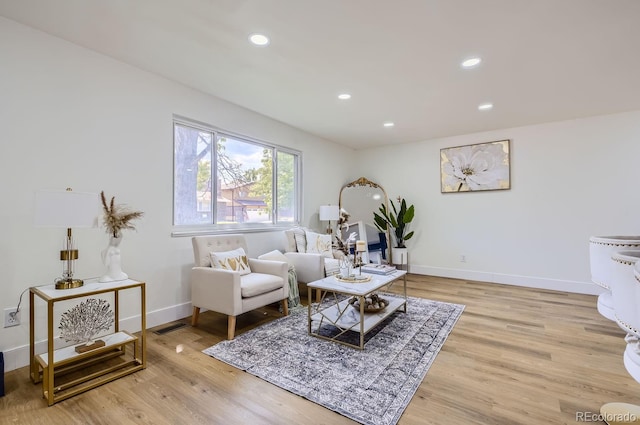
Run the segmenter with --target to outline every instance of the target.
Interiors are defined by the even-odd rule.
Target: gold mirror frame
[[[381,200],[380,204],[384,203],[385,207],[389,210],[389,202],[387,194],[384,188],[379,184],[364,177],[361,177],[347,184],[341,188],[339,196],[339,208],[342,209],[344,205],[343,198],[343,193],[345,189],[363,187],[369,187],[381,190],[384,197],[384,201]],[[387,250],[388,256],[387,260],[389,264],[393,264],[392,259],[392,249],[390,233],[390,229],[388,227],[386,233]],[[371,220],[373,223],[373,213],[378,211],[377,207],[376,209],[370,212],[371,216]]]

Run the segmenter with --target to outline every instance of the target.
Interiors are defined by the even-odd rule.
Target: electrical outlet
[[[4,328],[15,326],[18,326],[20,323],[20,318],[19,313],[16,308],[6,308],[4,311]]]
[[[462,254],[460,256],[460,262],[464,262],[462,263],[466,262],[466,255]]]

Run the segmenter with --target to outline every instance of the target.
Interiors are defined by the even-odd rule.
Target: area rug
[[[363,424],[382,425],[396,424],[427,372],[463,310],[465,306],[418,298],[408,297],[407,313],[397,311],[366,335],[364,351],[307,335],[307,310],[298,310],[289,315],[237,336],[234,340],[221,342],[203,351],[204,353]],[[354,332],[352,341],[357,343],[359,336]],[[331,333],[332,325],[325,330]]]

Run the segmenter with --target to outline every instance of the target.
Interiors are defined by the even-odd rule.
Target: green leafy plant
[[[407,206],[405,199],[398,197],[399,207],[398,210],[392,200],[391,203],[392,211],[388,210],[387,209],[384,203],[379,207],[380,214],[374,212],[374,221],[376,226],[380,232],[386,232],[389,228],[393,229],[397,248],[406,248],[405,241],[410,239],[414,235],[414,231],[408,232],[408,224],[414,219],[414,205]]]

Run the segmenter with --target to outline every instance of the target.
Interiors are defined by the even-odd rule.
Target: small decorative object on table
[[[364,312],[378,312],[383,310],[389,305],[389,301],[383,298],[379,297],[379,295],[374,293],[369,295],[370,296],[365,297],[365,301]],[[360,303],[358,297],[353,297],[348,301],[353,307],[359,310],[360,308]]]
[[[397,270],[395,266],[385,265],[387,264],[369,264],[363,266],[362,269],[363,272],[367,273],[383,275],[387,275],[393,273]]]
[[[352,232],[346,240],[342,240],[340,236],[341,232],[335,235],[335,240],[336,238],[334,249],[342,253],[343,255],[340,259],[340,275],[344,277],[349,277],[352,273],[353,263],[350,254],[350,246],[355,243],[356,237],[356,232]]]
[[[104,264],[107,268],[107,272],[98,281],[103,282],[118,281],[127,279],[128,275],[122,271],[121,264],[120,248],[119,248],[122,238],[122,230],[127,229],[135,230],[135,226],[130,222],[143,216],[143,212],[137,211],[133,211],[122,205],[115,205],[115,197],[112,197],[108,206],[103,192],[101,192],[101,197],[104,213],[103,220],[109,234],[110,238],[108,247],[102,253],[102,259]]]
[[[340,276],[344,278],[348,277],[352,275],[352,267],[351,260],[346,256],[339,260],[340,265],[339,272]]]
[[[113,325],[114,314],[106,300],[100,299],[90,298],[62,314],[59,328],[61,331],[60,335],[65,341],[84,342],[84,344],[75,347],[76,352],[81,353],[105,346],[105,342],[101,340],[92,340],[99,332],[108,330]]]
[[[339,275],[335,275],[335,278],[339,281],[347,283],[364,283],[368,282],[372,280],[371,276],[367,275],[360,275],[352,274],[350,275],[345,276]]]

